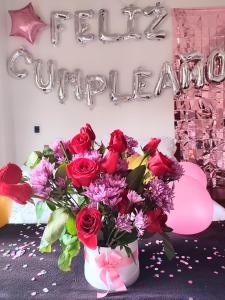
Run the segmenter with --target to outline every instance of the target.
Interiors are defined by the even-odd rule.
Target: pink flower
[[[129,191],[127,195],[127,199],[128,198],[130,202],[135,203],[141,202],[145,200],[145,199],[141,197],[138,193],[132,190],[133,191]]]

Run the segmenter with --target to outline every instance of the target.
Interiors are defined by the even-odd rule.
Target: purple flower
[[[33,190],[36,195],[44,198],[48,198],[52,190],[52,189],[49,184],[49,177],[53,174],[54,168],[54,164],[51,164],[46,158],[42,158],[41,162],[39,163],[35,169],[31,171],[30,175],[30,179],[31,185]]]
[[[134,150],[138,145],[138,144],[137,140],[133,139],[133,138],[126,135],[125,134],[125,138],[127,143],[127,151],[129,155],[131,155],[135,154],[135,150]]]
[[[60,177],[58,177],[55,182],[57,186],[63,189],[66,188],[66,182],[64,178]]]
[[[119,159],[117,163],[117,167],[116,172],[124,174],[125,173],[128,171],[128,163],[126,159]]]
[[[140,211],[139,211],[135,217],[134,221],[134,225],[136,228],[138,232],[138,237],[144,236],[143,235],[145,230],[147,226],[147,222],[148,222],[147,216],[145,216],[142,210]]]
[[[138,193],[132,190],[128,192],[127,197],[130,202],[135,203],[141,202],[145,200],[145,199],[141,197]]]
[[[151,199],[156,203],[158,207],[161,207],[164,211],[171,212],[169,211],[173,209],[173,200],[174,194],[173,189],[169,187],[170,186],[163,181],[164,180],[158,179],[154,179],[148,183],[148,189],[145,191],[144,196]]]
[[[115,220],[115,224],[116,228],[120,230],[121,231],[125,231],[129,233],[131,233],[133,228],[132,222],[130,218],[130,215],[128,214],[121,214],[119,213],[117,218]]]
[[[116,205],[122,200],[121,195],[124,190],[126,186],[126,179],[118,175],[113,175],[105,174],[105,176],[101,178],[96,180],[89,185],[84,193],[84,195],[88,197],[91,201],[91,206],[96,206],[98,202],[102,202],[110,206],[114,206]]]
[[[170,176],[172,180],[179,180],[184,174],[184,170],[182,166],[180,165],[178,161],[174,160],[172,165],[171,168],[172,170]]]
[[[51,150],[52,149],[53,150],[55,158],[56,158],[59,163],[64,161],[65,160],[65,156],[62,148],[61,142],[62,142],[66,150],[68,147],[69,141],[67,140],[62,140],[64,141],[58,140],[56,140],[53,144],[49,146]]]
[[[76,154],[73,156],[73,160],[77,159],[78,158],[87,158],[93,160],[97,162],[101,162],[102,158],[102,156],[98,151],[92,150],[93,151],[88,151],[84,153],[80,153]]]

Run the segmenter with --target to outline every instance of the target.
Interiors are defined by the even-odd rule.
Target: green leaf
[[[55,177],[56,179],[60,177],[61,178],[65,178],[67,177],[66,166],[67,164],[66,163],[62,163],[58,168],[56,172]]]
[[[48,223],[44,231],[41,243],[47,243],[47,245],[51,245],[59,238],[62,233],[64,229],[65,224],[68,218],[69,214],[64,208],[59,208],[55,210],[54,210],[51,215],[49,219]]]
[[[175,256],[175,252],[172,244],[170,240],[170,239],[166,233],[161,233],[160,235],[162,236],[164,244],[164,250],[166,255],[168,259],[168,260],[172,260]]]
[[[80,242],[76,236],[71,236],[70,234],[64,233],[60,238],[61,245],[62,245],[64,249],[62,254],[59,257],[58,261],[58,265],[59,269],[66,272],[71,270],[71,268],[72,258],[78,254],[80,250]]]
[[[46,207],[46,203],[44,201],[40,201],[36,204],[35,208],[37,221],[39,223],[40,220],[43,214]]]
[[[39,251],[43,253],[51,253],[52,249],[51,245],[50,245],[45,241],[42,239],[39,247]]]
[[[73,236],[77,235],[77,232],[75,222],[75,217],[72,215],[70,215],[66,222],[66,228],[68,233]]]
[[[67,251],[65,251],[59,256],[58,261],[58,266],[60,270],[66,272],[71,271],[70,265],[71,267],[72,258]]]
[[[27,163],[26,161],[26,166],[30,168],[31,169],[35,168],[39,163],[40,162],[42,157],[42,153],[39,151],[36,151],[32,152],[28,158]]]
[[[133,190],[137,191],[139,187],[143,181],[143,177],[145,173],[146,167],[145,165],[141,165],[131,171],[130,172],[127,177],[127,179],[128,187],[132,190]]]
[[[51,202],[46,200],[46,203],[50,210],[54,211],[56,208],[56,206],[52,203]]]
[[[82,196],[80,194],[77,198],[78,205],[82,208],[82,206],[86,205],[87,202],[85,196]]]
[[[43,156],[49,159],[49,162],[53,163],[55,160],[54,153],[52,149],[51,149],[47,146],[46,146],[43,151]]]

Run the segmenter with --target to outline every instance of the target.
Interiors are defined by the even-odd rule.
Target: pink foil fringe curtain
[[[225,101],[225,82],[218,84],[209,84],[207,81],[202,89],[195,88],[193,84],[178,97],[175,98],[175,128],[180,158],[187,161],[197,162],[208,175],[208,186],[218,200],[225,200]],[[205,63],[210,52],[216,48],[225,49],[225,7],[221,8],[193,9],[174,9],[173,12],[173,46],[174,64],[178,73],[180,63],[178,55],[181,54],[199,51],[204,55]]]

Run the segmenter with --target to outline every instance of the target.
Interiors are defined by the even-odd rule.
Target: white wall
[[[29,153],[34,149],[38,149],[59,137],[71,137],[76,133],[81,125],[88,121],[92,124],[99,138],[104,137],[114,129],[120,128],[129,134],[142,140],[152,136],[174,136],[173,119],[173,99],[171,90],[165,91],[160,97],[145,103],[125,103],[115,107],[109,100],[108,91],[96,98],[96,107],[90,111],[84,102],[78,103],[70,96],[66,104],[62,105],[58,103],[56,91],[46,96],[36,88],[33,82],[32,70],[30,70],[30,76],[24,80],[15,80],[5,73],[5,65],[7,56],[20,46],[24,46],[31,51],[34,57],[46,60],[50,58],[56,60],[59,67],[65,67],[71,70],[78,68],[82,69],[85,74],[104,74],[108,76],[109,70],[116,69],[120,72],[121,92],[131,92],[131,85],[132,71],[140,65],[153,71],[153,75],[151,87],[154,88],[160,67],[165,60],[172,61],[172,22],[170,13],[161,27],[169,33],[167,37],[163,42],[145,40],[137,41],[127,41],[105,45],[98,41],[91,42],[85,46],[78,45],[74,40],[73,20],[66,23],[66,29],[62,35],[62,41],[59,46],[55,48],[51,45],[49,28],[41,33],[33,46],[21,38],[9,37],[11,23],[7,11],[9,9],[18,9],[28,4],[27,0],[7,0],[1,1],[0,9],[1,16],[0,37],[1,42],[0,71],[1,78],[0,85],[0,111],[1,115],[0,122],[0,165],[10,159],[20,163],[24,162]],[[36,11],[47,24],[50,20],[50,12],[54,10],[66,10],[72,12],[76,10],[93,8],[96,12],[101,8],[109,9],[111,21],[110,28],[115,32],[125,31],[126,17],[121,15],[121,8],[133,2],[128,0],[75,0],[33,0],[32,3]],[[189,7],[220,6],[225,5],[225,0],[169,0],[160,2],[169,9],[175,7]],[[132,3],[142,7],[155,4],[154,1],[141,0]],[[140,28],[145,28],[149,22],[148,17],[141,17],[140,22]],[[33,125],[41,125],[41,134],[33,134]],[[97,34],[97,19],[95,19],[92,28]]]

